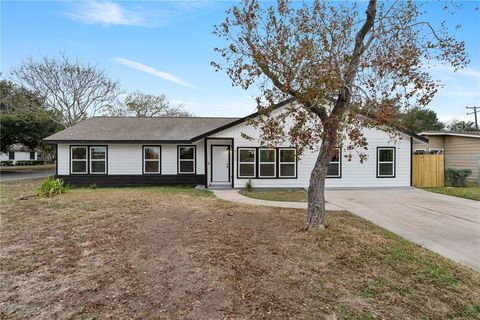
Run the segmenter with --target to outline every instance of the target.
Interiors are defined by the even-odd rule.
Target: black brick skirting
[[[74,186],[89,186],[94,184],[99,187],[111,187],[134,186],[147,186],[170,185],[191,185],[193,186],[205,184],[205,175],[97,175],[57,175],[56,177],[64,180],[65,183]]]

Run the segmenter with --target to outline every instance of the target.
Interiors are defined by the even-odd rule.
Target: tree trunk
[[[315,229],[324,229],[325,227],[324,220],[325,222],[325,198],[324,194],[325,188],[325,181],[329,164],[330,164],[330,142],[324,138],[317,159],[311,174],[308,192],[308,207],[307,222],[304,230]]]

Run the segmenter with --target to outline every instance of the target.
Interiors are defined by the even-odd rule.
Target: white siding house
[[[18,144],[12,146],[11,151],[3,153],[4,152],[0,152],[0,161],[12,161],[14,165],[15,164],[19,161],[32,160],[38,160],[39,156],[39,154],[35,151],[28,150],[25,146]]]
[[[58,162],[56,175],[73,185],[86,185],[95,183],[99,186],[180,184],[201,185],[208,187],[226,186],[236,188],[243,188],[249,179],[256,188],[306,188],[317,156],[317,151],[308,151],[301,155],[296,154],[296,147],[286,144],[276,146],[272,149],[263,148],[260,141],[260,132],[244,121],[253,115],[241,119],[229,118],[112,118],[104,117],[92,118],[47,138],[43,142],[57,145]],[[426,140],[413,134],[400,132],[393,141],[388,133],[377,129],[365,129],[364,133],[368,141],[367,160],[361,163],[358,154],[353,151],[351,162],[346,159],[346,150],[339,146],[337,155],[333,158],[326,184],[327,188],[388,187],[411,186],[412,141]],[[254,139],[248,140],[242,137],[243,132]]]

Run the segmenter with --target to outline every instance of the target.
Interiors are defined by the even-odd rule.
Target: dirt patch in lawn
[[[185,189],[132,188],[118,189],[75,189],[64,195],[48,199],[17,200],[21,195],[33,193],[38,180],[2,184],[1,292],[0,317],[5,318],[66,318],[253,319],[294,318],[321,319],[334,315],[338,318],[400,318],[459,319],[480,317],[480,280],[478,274],[398,237],[348,213],[328,214],[326,232],[308,233],[298,231],[304,222],[304,210],[243,206],[217,200],[208,193]]]

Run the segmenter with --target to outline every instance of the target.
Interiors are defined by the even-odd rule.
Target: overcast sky
[[[230,80],[224,73],[215,73],[209,62],[219,59],[212,50],[220,42],[212,33],[213,25],[221,22],[231,2],[192,1],[178,2],[153,1],[127,2],[90,1],[86,2],[74,1],[29,2],[25,1],[1,1],[1,49],[0,70],[3,76],[7,76],[11,67],[18,65],[26,56],[57,55],[60,50],[65,50],[69,56],[77,57],[82,61],[96,64],[110,73],[111,77],[119,80],[124,89],[141,91],[154,94],[166,94],[174,102],[183,103],[188,111],[200,116],[244,116],[254,111],[256,105],[251,97],[253,92],[248,93],[237,87],[232,87]],[[463,2],[463,7],[457,16],[449,15],[440,10],[443,4],[439,2],[428,2],[426,9],[430,20],[437,23],[446,18],[451,26],[461,23],[463,27],[457,34],[458,39],[464,40],[472,63],[467,68],[456,73],[447,66],[437,66],[433,73],[435,79],[443,80],[444,86],[429,107],[437,112],[442,122],[453,118],[473,120],[473,116],[466,117],[465,106],[480,105],[480,26],[479,1]]]

